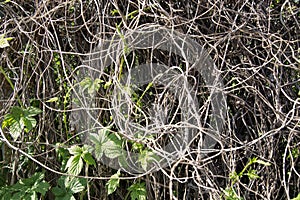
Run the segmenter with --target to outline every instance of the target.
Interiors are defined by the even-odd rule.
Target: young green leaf
[[[254,169],[249,169],[247,173],[246,174],[250,179],[255,180],[253,179],[261,178],[257,175],[257,171]]]
[[[112,84],[112,83],[111,79],[110,81],[106,82],[103,87],[105,89],[109,88]]]
[[[4,48],[10,46],[8,42],[10,40],[14,38],[5,38],[5,36],[6,35],[2,34],[0,36],[0,48]]]
[[[229,188],[228,188],[223,191],[225,196],[225,200],[242,200],[244,199],[240,198],[232,187],[231,187]]]
[[[120,178],[119,180],[120,174],[120,170],[118,170],[118,172],[116,174],[112,175],[110,179],[106,184],[107,189],[108,191],[108,195],[112,194],[114,191],[115,193],[115,191],[119,185]]]
[[[56,102],[60,99],[58,97],[55,97],[51,98],[45,102],[49,103],[54,102]]]
[[[131,185],[128,189],[130,193],[131,200],[146,200],[147,194],[145,183],[136,183],[132,185]]]
[[[234,183],[239,180],[240,177],[238,173],[237,175],[237,171],[236,173],[235,171],[231,173],[230,172],[229,177],[232,181]]]

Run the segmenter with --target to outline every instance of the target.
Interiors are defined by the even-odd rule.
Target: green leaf
[[[229,188],[228,188],[223,191],[225,196],[225,200],[242,200],[242,198],[241,198],[236,194],[235,190],[231,187]]]
[[[51,103],[52,102],[56,102],[60,99],[58,97],[54,97],[52,98],[51,98],[45,102]]]
[[[111,15],[113,16],[119,13],[120,12],[116,9],[114,9],[110,11]]]
[[[118,170],[118,172],[116,174],[112,175],[110,179],[106,184],[107,189],[108,191],[108,195],[112,194],[114,191],[115,193],[115,191],[119,185],[120,178],[119,180],[120,174],[120,170]]]
[[[147,193],[145,183],[136,183],[132,185],[128,188],[128,189],[130,193],[131,199],[132,200],[146,200]]]
[[[62,162],[61,163],[61,170],[64,171],[66,170],[66,165],[69,158],[69,152],[67,148],[64,148],[62,144],[58,143],[55,144],[55,148],[57,155],[58,161]]]
[[[103,144],[104,152],[104,153],[107,157],[113,159],[122,156],[123,152],[122,144],[123,142],[117,134],[113,133],[114,134],[109,134],[107,137],[107,141]]]
[[[27,185],[25,186],[30,186],[37,182],[41,181],[44,177],[44,173],[40,172],[39,172],[37,173],[36,173],[29,178],[25,179],[21,179],[19,182],[22,184]]]
[[[68,193],[64,191],[61,188],[55,187],[51,190],[52,192],[55,196],[55,200],[76,200],[71,192],[71,191]]]
[[[83,153],[87,153],[88,152],[92,153],[94,149],[93,148],[92,146],[88,145],[83,145],[82,149]]]
[[[95,156],[97,160],[100,160],[103,155],[104,151],[103,146],[104,143],[108,140],[107,135],[102,129],[98,134],[90,134],[90,137],[89,137],[91,141],[94,145],[95,153],[94,151],[95,155]]]
[[[109,141],[110,140],[114,143],[119,146],[122,146],[123,142],[123,141],[120,136],[116,133],[112,133],[114,134],[109,134],[108,137]]]
[[[65,194],[67,195],[61,197],[59,196],[54,199],[57,200],[76,200],[74,196],[73,195],[68,193],[69,194]]]
[[[2,123],[2,128],[4,128],[10,126],[14,121],[14,116],[13,118],[12,114],[7,114],[7,116],[6,114]]]
[[[53,188],[51,189],[53,190],[51,190],[54,195],[57,196],[65,196],[67,194],[66,190],[61,188],[57,186]]]
[[[113,159],[119,157],[123,154],[123,151],[122,146],[121,146],[117,143],[111,140],[110,140],[103,144],[104,152],[104,154],[109,158]]]
[[[158,160],[159,158],[156,154],[151,151],[150,151],[146,149],[147,150],[144,150],[140,153],[138,159],[138,163],[139,161],[141,165],[144,170],[147,171],[147,167],[149,164],[154,162]]]
[[[5,193],[1,195],[3,200],[3,196],[4,197],[8,199],[37,199],[37,193],[41,193],[43,197],[48,190],[50,186],[47,182],[43,180],[44,178],[44,173],[40,172],[37,172],[29,178],[20,180],[15,184],[11,186],[9,186],[4,189]],[[2,192],[3,188],[1,188],[1,190],[0,195]]]
[[[87,184],[87,183],[86,179],[80,178],[72,178],[69,183],[69,187],[73,194],[80,192],[84,190]]]
[[[10,134],[12,137],[14,141],[16,141],[20,135],[22,131],[22,128],[19,122],[17,121],[13,121],[15,122],[11,124],[9,130]]]
[[[0,36],[0,48],[4,48],[10,46],[8,42],[10,40],[14,38],[5,38],[5,36],[6,35],[2,34]]]
[[[103,87],[105,89],[109,88],[112,84],[112,83],[111,79],[110,81],[106,82]]]
[[[90,134],[90,141],[94,144],[95,156],[97,160],[100,160],[104,153],[108,158],[114,159],[112,158],[116,158],[122,155],[123,154],[122,143],[123,143],[121,139],[119,138],[117,134],[109,134],[109,130],[106,128],[104,128],[97,133],[99,134]]]
[[[5,4],[10,2],[12,0],[5,0],[3,3]]]
[[[44,196],[48,190],[50,186],[48,182],[44,181],[41,181],[40,183],[35,186],[35,188],[33,188],[34,191],[38,193],[40,193]]]
[[[229,174],[229,177],[233,182],[237,182],[235,181],[239,180],[240,177],[238,173],[237,175],[237,172],[233,171],[235,172],[233,172]]]
[[[55,196],[55,200],[75,200],[73,194],[83,191],[85,188],[87,183],[85,179],[79,178],[75,178],[77,177],[72,178],[64,176],[61,176],[58,181],[58,185],[51,190],[52,192]]]
[[[82,170],[83,166],[83,162],[81,158],[81,155],[73,155],[75,156],[71,156],[68,161],[66,167],[68,169],[68,173],[74,175],[79,175]]]
[[[8,127],[11,135],[14,141],[16,141],[24,129],[26,133],[33,129],[36,125],[36,121],[33,117],[43,112],[39,109],[34,107],[30,107],[26,109],[20,108],[22,107],[16,107],[16,106],[11,109],[9,114],[5,115],[2,125],[3,128]]]
[[[38,109],[40,108],[32,107],[32,106],[26,109],[26,116],[28,116],[32,117],[37,115],[43,112],[41,111],[43,110]]]
[[[128,168],[129,167],[128,160],[129,159],[127,159],[125,154],[122,154],[119,158],[118,156],[118,161],[119,165],[123,168]]]
[[[34,118],[30,117],[21,117],[20,120],[20,124],[23,129],[24,127],[25,132],[27,132],[28,133],[32,128],[36,126],[36,120]]]
[[[25,199],[24,196],[26,195],[23,191],[21,192],[14,193],[10,200],[16,200]]]
[[[68,150],[71,155],[81,155],[83,151],[82,152],[82,148],[76,145],[73,146],[69,148],[68,149]]]
[[[84,153],[83,153],[82,157],[85,162],[90,165],[96,166],[96,163],[92,156],[90,152],[86,152]]]
[[[95,144],[95,156],[98,161],[101,159],[104,153],[104,150],[101,145],[97,144],[96,146]]]
[[[58,179],[57,186],[51,189],[52,192],[56,197],[57,200],[57,197],[62,197],[67,196],[68,193],[67,188],[68,190],[67,185],[66,176],[62,176]],[[72,195],[72,193],[70,190],[69,193],[70,194]]]
[[[100,83],[104,82],[103,81],[99,79],[98,78],[93,81],[90,77],[85,77],[80,83],[80,84],[82,91],[88,90],[88,94],[92,94],[97,91],[98,91],[100,87]]]
[[[260,178],[257,174],[257,170],[251,169],[250,168],[246,174],[246,176],[247,174],[249,178],[253,180],[259,178]]]
[[[291,200],[300,200],[300,192],[297,197],[296,197]]]
[[[299,148],[296,147],[292,149],[290,154],[289,154],[287,158],[290,159],[292,156],[294,159],[300,156],[300,152]]]

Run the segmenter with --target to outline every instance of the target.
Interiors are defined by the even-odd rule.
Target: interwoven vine
[[[11,183],[32,173],[37,169],[46,168],[46,177],[50,183],[55,182],[62,172],[60,163],[55,150],[55,145],[59,143],[69,146],[76,144],[81,145],[86,142],[82,136],[87,130],[81,130],[78,123],[71,118],[70,113],[75,110],[72,106],[72,92],[84,77],[96,72],[106,86],[98,89],[94,97],[97,116],[95,120],[100,128],[111,126],[111,130],[130,140],[140,141],[133,133],[127,134],[119,130],[112,116],[114,88],[128,91],[120,86],[121,75],[138,64],[159,63],[179,71],[186,71],[187,82],[193,87],[199,105],[198,116],[198,127],[188,127],[189,121],[182,121],[182,110],[177,108],[183,95],[177,95],[158,83],[146,91],[148,84],[135,89],[136,99],[126,97],[126,104],[131,112],[131,122],[145,128],[155,110],[159,120],[154,122],[158,132],[146,145],[153,149],[160,149],[179,128],[191,128],[209,130],[208,122],[212,111],[210,96],[210,88],[206,87],[202,76],[187,64],[182,56],[162,50],[152,49],[137,50],[123,54],[103,71],[96,70],[87,61],[94,49],[115,35],[121,36],[144,27],[165,27],[187,35],[206,49],[222,78],[227,105],[223,128],[212,151],[204,156],[201,149],[202,134],[195,134],[188,150],[173,163],[154,172],[141,176],[124,173],[119,191],[107,197],[105,191],[105,183],[115,171],[99,162],[96,167],[90,169],[87,177],[90,181],[89,199],[124,199],[129,183],[138,178],[146,182],[148,199],[217,199],[224,198],[224,189],[232,187],[243,199],[293,199],[300,191],[300,152],[299,147],[300,137],[300,14],[299,1],[295,0],[254,1],[246,0],[211,0],[197,1],[147,0],[79,1],[75,0],[35,1],[25,1],[0,2],[0,33],[13,38],[9,43],[9,47],[0,49],[1,55],[0,64],[12,83],[13,88],[0,71],[0,122],[8,111],[21,101],[23,105],[33,105],[42,109],[43,113],[38,118],[38,124],[34,131],[23,135],[15,142],[10,142],[8,130],[4,129],[5,137],[2,141],[9,141],[11,145],[3,145],[1,160],[2,173],[12,178]],[[260,178],[252,180],[247,176],[242,176],[236,183],[230,178],[233,172],[240,173],[251,158],[257,158],[272,165],[267,166],[256,163],[251,166]],[[18,165],[28,158],[32,160],[25,168],[18,169]],[[49,102],[52,97],[58,97],[59,101]],[[79,74],[83,68],[90,74]],[[133,151],[128,141],[127,151]],[[162,106],[154,109],[153,104]],[[122,61],[123,71],[119,70]]]

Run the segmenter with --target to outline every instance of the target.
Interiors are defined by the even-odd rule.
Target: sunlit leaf
[[[17,140],[23,130],[26,132],[28,132],[33,129],[36,125],[37,123],[35,119],[33,117],[41,113],[42,112],[39,108],[31,107],[24,109],[20,107],[14,106],[10,111],[10,113],[5,116],[2,125],[3,128],[8,127],[13,140]]]
[[[74,175],[79,175],[82,170],[83,166],[83,162],[81,158],[81,155],[73,155],[75,156],[71,156],[68,161],[66,167],[68,169],[68,173]]]
[[[122,146],[121,146],[117,143],[115,141],[109,140],[103,144],[104,152],[105,155],[109,158],[113,159],[118,157],[122,155],[123,151]]]
[[[69,153],[72,155],[81,155],[82,153],[82,148],[76,145],[73,146],[69,148],[68,149]]]
[[[118,172],[110,177],[110,179],[106,184],[106,186],[108,191],[108,195],[112,194],[114,191],[115,193],[115,191],[119,185],[120,178],[119,180],[120,174],[120,170],[118,170]]]
[[[58,97],[54,97],[52,98],[51,98],[45,102],[51,103],[52,102],[56,102],[60,99]]]
[[[22,131],[22,128],[19,121],[14,120],[12,124],[10,126],[9,130],[10,134],[12,137],[14,141],[16,141],[20,135]]]
[[[4,48],[10,46],[8,42],[8,41],[12,39],[13,38],[5,38],[5,36],[6,35],[2,34],[0,36],[0,48]]]
[[[101,129],[98,134],[90,134],[90,139],[93,144],[94,144],[95,154],[96,159],[99,160],[103,155],[104,153],[108,158],[112,158],[111,159],[119,157],[123,153],[122,144],[122,140],[116,135],[118,134],[109,134],[109,130],[105,128]]]
[[[80,178],[72,178],[70,181],[68,186],[70,190],[71,190],[73,194],[83,191],[85,189],[86,185],[87,184],[86,179]]]
[[[96,159],[99,160],[100,160],[104,153],[103,144],[108,140],[107,135],[104,131],[99,131],[99,133],[97,134],[90,134],[90,138],[91,142],[95,145],[94,146],[95,151],[94,151]]]
[[[112,85],[112,81],[110,80],[111,81],[106,82],[103,87],[105,89],[106,89]]]

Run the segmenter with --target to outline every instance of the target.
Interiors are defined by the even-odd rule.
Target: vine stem
[[[0,66],[0,71],[4,76],[6,80],[9,84],[14,91],[15,89],[15,88],[11,80],[7,75],[2,66]],[[16,93],[17,98],[18,102],[20,104],[21,108],[23,104],[21,100],[20,99],[19,95]]]

